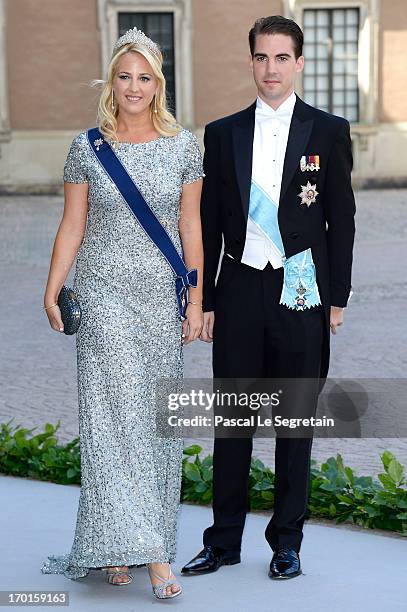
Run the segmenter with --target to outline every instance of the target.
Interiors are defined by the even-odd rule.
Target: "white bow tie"
[[[280,107],[275,111],[270,108],[270,110],[264,107],[257,107],[256,110],[256,117],[262,120],[267,120],[276,119],[282,122],[282,123],[286,123],[290,122],[292,115],[292,109],[285,109]]]

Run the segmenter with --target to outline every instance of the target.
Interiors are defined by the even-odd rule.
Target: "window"
[[[359,9],[348,8],[346,9],[317,9],[304,11],[304,51],[305,61],[303,83],[304,98],[306,102],[321,109],[344,117],[351,122],[359,121],[358,55],[359,17]]]
[[[176,113],[175,84],[174,39],[174,32],[173,13],[166,13],[162,12],[152,13],[146,13],[118,13],[118,20],[119,36],[123,35],[127,30],[136,27],[142,31],[161,47],[164,59],[163,66],[163,72],[166,80],[167,98],[168,107],[172,113]]]

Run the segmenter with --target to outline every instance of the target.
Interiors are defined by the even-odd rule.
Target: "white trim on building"
[[[7,75],[7,71],[6,60],[7,56],[6,49],[6,25],[5,0],[0,0],[0,142],[9,141],[11,137],[10,130],[9,107],[8,98]]]
[[[175,95],[177,111],[177,120],[186,127],[193,127],[194,121],[193,96],[192,45],[192,15],[191,0],[98,0],[98,21],[101,37],[101,53],[103,74],[106,74],[113,46],[118,37],[118,14],[123,12],[127,13],[156,12],[172,12],[174,16],[174,41]]]
[[[380,0],[284,0],[284,16],[292,19],[302,27],[305,9],[337,9],[359,8],[358,74],[359,94],[359,122],[350,124],[353,144],[354,164],[353,178],[355,186],[361,186],[391,182],[405,184],[405,169],[399,160],[404,159],[407,145],[407,131],[405,121],[385,124],[379,122],[379,34]],[[387,158],[387,162],[383,166],[383,150],[392,151],[393,155]],[[301,77],[298,82],[298,94],[303,94]]]

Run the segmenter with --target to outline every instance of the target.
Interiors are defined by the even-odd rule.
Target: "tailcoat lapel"
[[[232,133],[235,168],[241,199],[244,214],[246,219],[248,215],[252,169],[253,147],[256,101],[252,105],[240,113],[233,126]]]
[[[242,206],[246,219],[248,215],[252,170],[253,148],[256,102],[241,112],[235,121],[232,131],[234,159]],[[290,127],[284,163],[280,197],[281,202],[307,145],[313,125],[313,120],[306,104],[297,96]]]
[[[295,171],[299,164],[301,156],[303,155],[309,140],[313,124],[313,120],[310,115],[307,105],[297,96],[296,102],[294,108],[289,132],[284,162],[283,173],[280,194],[280,204],[291,181]]]

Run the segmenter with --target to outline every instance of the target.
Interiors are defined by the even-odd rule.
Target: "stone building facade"
[[[304,28],[306,68],[297,85],[296,92],[311,104],[348,118],[351,123],[354,158],[354,186],[407,185],[407,104],[403,89],[404,78],[407,73],[407,0],[226,0],[57,0],[0,0],[0,192],[52,192],[60,190],[63,163],[72,138],[80,131],[95,124],[98,91],[88,85],[92,79],[103,78],[114,41],[122,31],[136,24],[163,46],[166,62],[165,67],[171,103],[180,122],[201,136],[207,122],[248,106],[256,97],[249,64],[248,31],[258,16],[281,14],[294,19]]]

